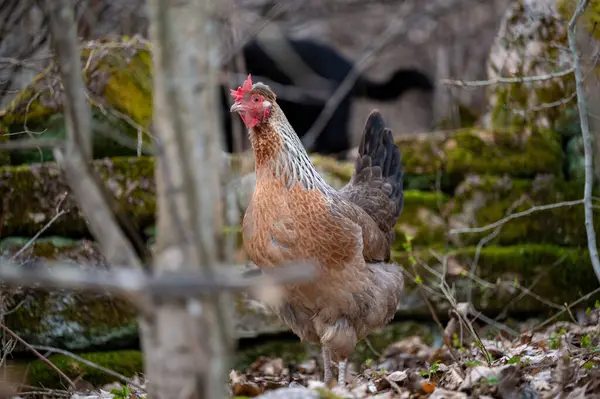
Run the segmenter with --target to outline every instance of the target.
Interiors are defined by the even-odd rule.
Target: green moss
[[[132,350],[128,351],[119,351],[111,352],[79,354],[80,357],[130,378],[137,374],[143,373],[143,357],[141,352]],[[92,384],[97,387],[113,382],[118,381],[115,377],[109,375],[99,370],[88,366],[71,358],[61,354],[52,355],[48,358],[56,367],[65,373],[71,380],[82,379]],[[33,386],[55,389],[64,388],[67,384],[63,381],[61,382],[57,372],[45,363],[38,359],[30,364],[28,376],[28,383]]]
[[[104,89],[104,96],[109,103],[144,127],[148,127],[152,119],[152,86],[153,82],[151,72],[152,62],[150,52],[145,49],[128,55],[126,50],[110,52],[98,69],[108,72],[110,77]]]
[[[600,0],[591,0],[584,12],[582,17],[590,33],[592,33],[595,38],[600,40],[600,32],[598,29],[598,24],[600,24]],[[577,0],[557,0],[556,5],[558,12],[566,24],[571,19],[575,10],[577,4]]]
[[[124,41],[115,45],[107,46],[101,43],[96,43],[91,47],[87,47],[80,53],[84,67],[83,77],[90,95],[89,102],[92,108],[92,122],[91,126],[95,158],[130,155],[135,154],[139,128],[148,129],[152,118],[152,90],[151,61],[149,52],[143,44]],[[61,88],[58,81],[52,78],[54,71],[46,70],[16,97],[6,109],[0,112],[0,124],[5,126],[7,132],[16,132],[33,131],[36,138],[41,140],[62,139],[67,135],[62,106]],[[14,152],[11,156],[12,164],[49,161],[53,158],[50,150],[25,150]],[[31,134],[10,135],[11,140],[27,139]],[[150,138],[144,134],[141,139],[148,145]]]
[[[568,182],[548,176],[532,180],[524,180],[486,176],[472,176],[464,181],[457,189],[455,196],[444,211],[450,214],[450,226],[484,226],[497,221],[512,213],[524,211],[535,205],[543,205],[582,199],[583,185],[579,182]],[[497,235],[490,243],[501,245],[513,245],[525,243],[545,243],[566,246],[587,246],[584,212],[582,204],[569,207],[562,207],[536,212],[508,221]],[[454,243],[458,245],[476,244],[480,240],[494,231],[490,230],[482,233],[473,234],[469,233],[450,236]],[[595,212],[597,215],[595,219],[596,228],[600,229],[600,212]]]
[[[536,76],[561,71],[566,68],[561,46],[568,47],[567,28],[563,21],[557,20],[550,11],[544,11],[535,17],[535,23],[531,22],[531,12],[526,10],[525,2],[522,0],[511,4],[511,17],[507,22],[506,34],[502,41],[497,43],[501,51],[505,50],[509,52],[510,68],[506,67],[505,57],[496,57],[498,64],[492,65],[494,75],[506,76]],[[571,95],[575,90],[573,73],[545,81],[503,84],[491,86],[489,92],[492,98],[491,119],[491,127],[495,129],[507,129],[518,135],[525,129],[546,128],[554,129],[556,120],[560,117],[568,105],[563,100]],[[533,42],[539,44],[536,48],[536,56],[527,56],[529,50],[528,46]]]
[[[447,196],[443,193],[425,192],[414,190],[407,190],[404,194],[404,207],[396,226],[396,235],[394,247],[397,250],[403,250],[403,245],[407,240],[406,236],[411,235],[413,246],[415,247],[445,243],[445,232],[447,228],[446,222],[440,213],[440,210],[448,200]]]
[[[18,307],[5,316],[6,322],[18,335],[31,344],[49,345],[74,350],[85,350],[134,344],[138,336],[135,310],[127,300],[104,293],[91,293],[78,290],[56,290],[50,291],[31,289],[22,289],[15,292],[9,292],[4,297]],[[38,258],[46,260],[66,260],[88,258],[87,249],[80,244],[78,248],[69,250],[55,248],[52,254],[48,253]],[[37,247],[32,249],[34,253],[39,251]]]
[[[562,153],[560,143],[560,137],[557,133],[547,130],[524,132],[518,137],[507,131],[478,134],[476,130],[463,131],[447,142],[446,161],[446,169],[449,174],[453,175],[457,174],[463,176],[467,174],[507,174],[513,177],[532,177],[541,173],[551,173],[561,175],[562,171]]]
[[[0,197],[8,203],[2,234],[6,236],[33,236],[55,215],[57,205],[61,202],[61,208],[70,210],[51,224],[45,232],[46,235],[58,235],[66,237],[76,237],[89,236],[87,226],[73,197],[68,195],[63,201],[64,194],[68,189],[57,166],[53,163],[40,164],[11,167],[0,167]],[[154,158],[150,157],[117,157],[117,158],[97,160],[93,164],[117,202],[120,209],[127,213],[141,230],[153,223],[155,212]]]
[[[456,110],[456,114],[446,118],[440,121],[440,129],[446,129],[467,128],[475,126],[479,117],[471,108],[461,103],[459,103]]]
[[[10,156],[8,151],[6,151],[0,150],[0,167],[6,165],[10,163]],[[0,123],[0,144],[9,140],[9,136],[7,136],[8,130],[4,127],[2,123]]]
[[[559,305],[572,302],[597,288],[598,284],[587,251],[576,248],[569,248],[539,244],[529,244],[502,247],[498,246],[485,247],[481,250],[474,274],[491,285],[485,286],[477,282],[473,283],[473,301],[478,309],[490,317],[494,317],[506,308],[514,314],[531,313],[549,314],[556,311],[532,296],[525,294],[517,301],[512,300],[523,293],[516,285],[529,288],[533,294]],[[453,295],[457,302],[465,301],[471,280],[464,274],[469,272],[477,249],[473,247],[467,247],[450,252],[438,251],[438,257],[448,253],[446,281],[453,290]],[[423,283],[435,289],[439,284],[439,276],[433,274],[419,265],[412,266],[407,254],[397,253],[393,257],[411,272],[419,275]],[[414,256],[440,273],[443,268],[429,250],[415,253]],[[443,311],[448,308],[447,300],[431,295],[430,300],[438,311]],[[408,293],[416,288],[416,283],[407,280]],[[597,297],[588,301],[592,305]]]

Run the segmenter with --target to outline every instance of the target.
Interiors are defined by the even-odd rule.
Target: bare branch
[[[583,201],[585,212],[585,223],[590,257],[596,276],[600,282],[600,260],[596,243],[596,234],[594,229],[593,220],[592,188],[593,184],[593,164],[592,141],[590,133],[587,110],[587,103],[585,97],[583,85],[583,75],[580,62],[580,57],[577,48],[575,30],[577,21],[589,4],[589,0],[580,0],[568,26],[568,34],[569,44],[572,54],[573,63],[575,70],[575,77],[579,114],[584,147],[585,180]]]
[[[150,275],[141,270],[129,267],[116,265],[109,269],[91,268],[84,269],[79,265],[56,262],[23,266],[13,262],[0,262],[0,279],[9,284],[48,289],[81,289],[118,294],[141,294],[145,293],[174,298],[196,297],[200,294],[217,292],[221,290],[240,291],[266,288],[280,284],[298,283],[310,280],[314,275],[314,268],[311,264],[296,262],[253,277],[244,277],[237,266],[221,266],[216,276],[200,273],[191,269],[165,272],[159,275]]]
[[[574,72],[574,68],[569,68],[563,71],[555,72],[543,75],[524,77],[504,77],[488,80],[482,80],[470,81],[450,79],[440,79],[440,84],[449,85],[463,87],[479,87],[496,85],[501,84],[510,84],[534,82],[538,82],[561,78],[571,74]]]
[[[16,340],[33,352],[41,361],[45,363],[53,369],[69,384],[72,389],[76,388],[72,380],[70,379],[57,367],[45,357],[41,354],[28,343],[3,324],[0,324],[0,328],[10,335]]]
[[[28,248],[57,220],[63,215],[68,212],[59,207],[66,198],[68,193],[65,192],[56,208],[56,212],[54,216],[31,238],[21,249],[10,258],[11,261],[13,261]]]
[[[449,10],[456,10],[466,3],[458,0],[448,0],[441,6],[437,3],[426,6],[424,11],[410,16],[409,18],[398,18],[396,22],[387,27],[383,32],[365,51],[362,57],[358,60],[328,101],[317,119],[306,134],[302,138],[302,143],[308,151],[312,150],[315,143],[320,134],[334,113],[339,104],[350,91],[361,74],[368,66],[374,55],[393,39],[408,32],[411,28],[419,23],[426,17],[434,19],[439,16],[446,14]]]
[[[10,151],[15,150],[31,149],[48,148],[64,148],[66,141],[60,140],[28,139],[30,140],[16,140],[4,142],[0,142],[0,150],[6,150]]]
[[[74,354],[65,350],[60,349],[46,346],[36,345],[31,345],[32,348],[39,350],[50,352],[58,353],[71,358],[90,367],[101,371],[107,374],[117,378],[131,386],[145,392],[145,389],[136,383],[132,380],[118,373]]]
[[[71,2],[67,0],[47,0],[45,4],[49,14],[50,28],[57,57],[57,63],[64,87],[64,106],[66,119],[68,140],[65,152],[55,148],[53,155],[64,171],[66,179],[89,223],[90,230],[99,242],[104,254],[110,263],[141,267],[141,263],[131,243],[123,233],[111,208],[111,199],[102,186],[99,178],[91,167],[92,151],[90,124],[91,114],[86,99],[86,93],[82,75],[82,67],[77,42],[75,20]]]
[[[484,232],[493,229],[506,223],[511,220],[532,214],[532,213],[542,211],[568,206],[573,206],[582,204],[585,201],[581,199],[580,200],[568,201],[532,207],[524,211],[512,214],[493,223],[481,227],[467,228],[458,228],[449,230],[449,234],[478,233]]]

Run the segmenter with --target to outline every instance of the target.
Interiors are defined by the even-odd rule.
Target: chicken
[[[394,227],[403,207],[403,176],[400,151],[394,143],[390,129],[386,128],[379,112],[373,109],[366,122],[353,177],[347,185],[338,191],[331,187],[316,170],[301,142],[276,101],[276,96],[268,86],[260,82],[253,85],[250,74],[241,87],[230,91],[235,100],[230,112],[237,112],[248,129],[255,158],[256,186],[243,220],[243,247],[250,259],[265,273],[285,263],[305,260],[314,263],[318,276],[309,283],[285,285],[283,302],[271,309],[302,340],[322,345],[325,382],[332,382],[331,361],[338,362],[338,384],[344,385],[347,362],[357,343],[375,329],[383,326],[392,319],[403,294],[404,282],[401,266],[389,262],[394,233]]]

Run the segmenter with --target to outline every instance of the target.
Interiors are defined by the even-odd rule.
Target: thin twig
[[[67,196],[67,193],[64,194],[57,205],[55,214],[36,234],[16,253],[9,259],[9,262],[12,262],[28,248],[57,220],[63,215],[68,212],[60,208],[60,206]]]
[[[482,80],[470,81],[450,79],[441,79],[440,82],[445,85],[450,85],[462,87],[480,87],[501,84],[510,84],[534,82],[538,82],[550,80],[563,77],[572,74],[575,69],[573,68],[569,68],[563,71],[555,72],[543,75],[524,77],[503,77],[487,80]]]
[[[585,213],[585,222],[589,253],[595,274],[600,282],[600,260],[596,243],[596,234],[594,229],[593,218],[592,190],[593,182],[593,164],[592,141],[589,128],[589,124],[587,112],[587,104],[584,93],[583,82],[583,74],[581,69],[580,58],[577,49],[575,31],[577,21],[589,4],[589,0],[580,0],[576,9],[568,25],[568,33],[569,45],[572,55],[572,60],[575,71],[575,77],[579,115],[584,147],[585,180],[583,201]]]
[[[0,328],[1,328],[15,339],[25,346],[35,354],[41,361],[45,363],[57,372],[61,377],[67,381],[71,388],[76,389],[75,385],[69,377],[68,377],[48,359],[42,355],[34,348],[29,344],[21,338],[10,329],[3,324],[0,324]]]
[[[451,234],[478,233],[493,229],[506,223],[511,220],[526,216],[535,212],[543,211],[561,207],[572,206],[583,204],[584,200],[580,199],[581,200],[568,201],[538,206],[534,206],[524,211],[512,214],[493,223],[481,227],[467,228],[460,228],[452,229],[448,232]]]
[[[132,380],[123,375],[104,367],[74,354],[65,350],[60,349],[46,346],[35,345],[31,345],[31,347],[39,350],[57,353],[67,356],[90,367],[94,368],[119,379],[131,386],[145,392],[145,389],[136,383]]]
[[[318,117],[309,130],[302,138],[302,143],[308,151],[312,150],[315,143],[321,133],[334,113],[340,103],[350,91],[361,74],[367,67],[374,56],[379,51],[394,38],[408,31],[414,26],[421,22],[425,18],[429,18],[433,19],[444,14],[450,10],[460,8],[465,3],[458,1],[445,1],[442,7],[435,4],[427,4],[423,12],[411,14],[410,18],[399,18],[384,30],[380,36],[376,38],[374,42],[370,44],[361,57],[354,65],[328,101]]]
[[[600,287],[599,287],[585,295],[573,302],[567,305],[560,311],[543,322],[532,328],[532,331],[538,331],[545,326],[546,326],[559,317],[569,308],[573,308],[580,303],[589,299],[593,296],[600,293]]]

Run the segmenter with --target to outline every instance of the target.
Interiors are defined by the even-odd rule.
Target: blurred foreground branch
[[[78,47],[75,18],[71,0],[47,0],[45,4],[48,15],[53,46],[55,51],[59,73],[64,86],[63,101],[67,130],[67,142],[63,151],[55,147],[54,154],[77,201],[88,221],[90,230],[98,242],[109,263],[124,264],[133,267],[141,267],[141,263],[131,243],[120,228],[119,223],[111,205],[112,198],[106,192],[99,178],[91,166],[92,152],[91,129],[91,112],[85,96],[85,87],[81,71],[82,67]]]
[[[112,267],[108,269],[91,268],[83,269],[78,265],[56,262],[52,263],[20,265],[12,262],[0,262],[0,279],[5,283],[28,287],[48,289],[79,289],[117,294],[138,294],[147,293],[163,297],[180,298],[194,297],[205,293],[223,290],[240,291],[264,288],[279,284],[298,283],[309,280],[314,274],[314,267],[307,263],[295,263],[275,269],[266,274],[262,273],[255,277],[245,277],[237,266],[223,266],[215,276],[207,276],[195,271],[186,270],[170,271],[157,276],[151,276],[141,270],[128,267]]]
[[[575,11],[568,25],[568,32],[569,46],[571,50],[575,77],[577,97],[581,129],[584,146],[585,183],[583,200],[585,212],[585,224],[586,228],[589,252],[594,271],[600,282],[600,260],[596,243],[596,234],[594,229],[593,216],[592,190],[594,173],[593,166],[592,137],[591,139],[587,109],[587,103],[584,92],[583,81],[583,74],[579,55],[576,43],[576,26],[577,22],[589,4],[589,0],[579,0]]]

